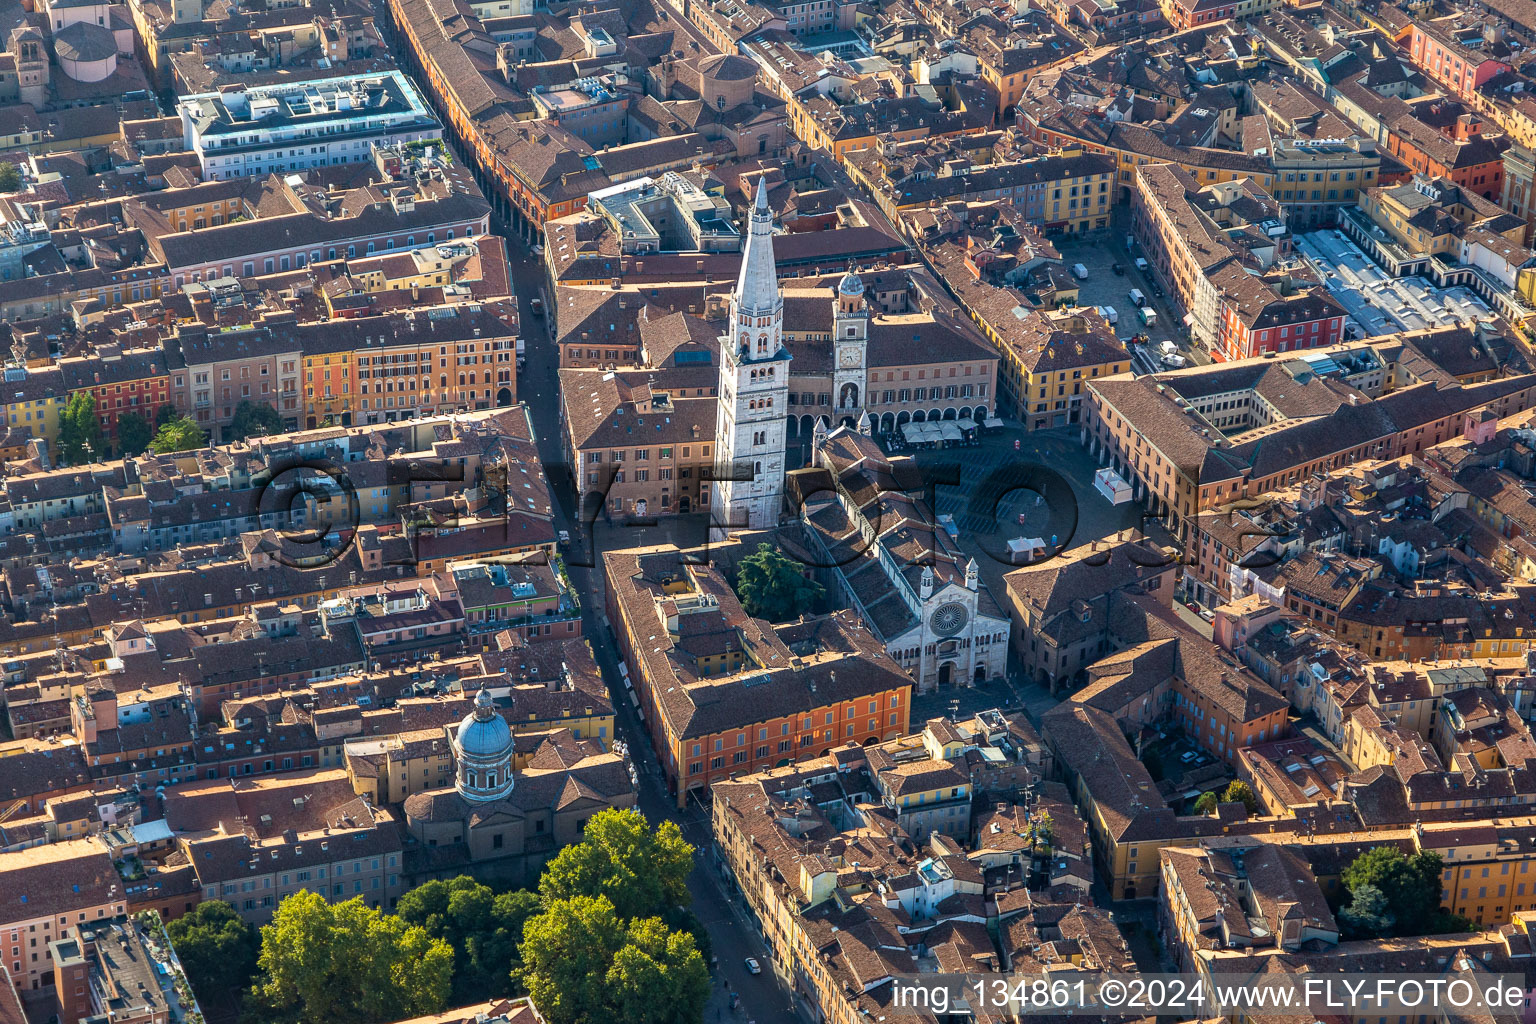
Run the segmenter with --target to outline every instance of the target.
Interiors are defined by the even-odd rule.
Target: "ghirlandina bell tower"
[[[778,284],[773,249],[773,219],[764,182],[760,180],[752,213],[739,277],[731,299],[729,327],[721,339],[719,398],[716,430],[715,479],[711,492],[712,532],[720,533],[732,529],[765,529],[777,525],[784,493],[790,355],[782,342],[783,298]]]

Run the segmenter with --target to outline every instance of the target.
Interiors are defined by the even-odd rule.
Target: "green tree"
[[[511,971],[518,962],[518,950],[526,921],[541,912],[542,904],[534,891],[520,890],[498,894],[466,875],[454,879],[429,881],[401,896],[395,913],[408,924],[422,928],[432,938],[444,940],[454,951],[453,1003],[457,1005],[514,994]]]
[[[1346,936],[1351,939],[1384,937],[1390,935],[1396,919],[1390,911],[1387,896],[1374,885],[1362,884],[1352,892],[1350,904],[1341,910],[1338,916]]]
[[[71,395],[60,415],[60,427],[59,432],[60,454],[65,463],[76,465],[104,456],[106,448],[100,422],[97,416],[94,396],[88,392],[80,391]]]
[[[207,436],[191,417],[181,416],[168,422],[159,429],[150,443],[149,448],[156,453],[165,454],[198,449],[207,444]]]
[[[117,425],[119,445],[123,456],[133,456],[145,451],[154,435],[155,429],[141,413],[130,411],[120,414]]]
[[[566,847],[546,867],[538,888],[546,904],[579,896],[605,896],[622,920],[656,916],[670,917],[675,908],[685,908],[691,900],[685,881],[692,867],[694,848],[684,840],[676,823],[663,820],[653,832],[639,810],[607,809],[588,819],[583,841]]]
[[[1425,851],[1406,858],[1396,847],[1382,846],[1370,849],[1355,859],[1343,872],[1342,880],[1351,897],[1349,906],[1353,909],[1355,896],[1363,887],[1374,887],[1383,894],[1395,920],[1391,934],[1401,937],[1427,934],[1439,927],[1455,928],[1458,923],[1452,915],[1440,913],[1440,902],[1442,861],[1438,854]]]
[[[1233,780],[1226,789],[1222,797],[1222,802],[1235,803],[1242,803],[1250,815],[1256,814],[1259,809],[1257,798],[1247,783],[1241,780]]]
[[[1216,812],[1219,801],[1216,791],[1208,791],[1201,794],[1196,800],[1194,806],[1194,813],[1202,815],[1211,815]]]
[[[282,420],[278,411],[269,404],[242,400],[236,408],[227,432],[231,440],[242,440],[249,437],[268,435],[282,432]]]
[[[657,917],[631,923],[627,931],[626,942],[616,953],[606,975],[608,994],[613,1006],[613,1019],[629,1024],[694,1024],[701,1019],[711,984],[706,964],[690,933],[670,929]]]
[[[188,913],[166,924],[167,932],[185,969],[194,991],[199,997],[216,1001],[246,989],[256,972],[261,941],[258,929],[245,923],[228,903],[217,900],[204,900]]]
[[[178,413],[174,406],[170,404],[163,404],[157,408],[154,417],[154,427],[156,431],[178,418]]]
[[[606,897],[577,896],[551,902],[545,912],[526,923],[522,952],[524,963],[518,974],[549,1024],[693,1024],[701,1019],[710,984],[705,960],[689,932],[670,928],[658,917],[649,917],[624,924]]]
[[[596,1024],[606,1019],[608,1003],[607,973],[624,942],[625,930],[607,897],[578,896],[551,902],[544,913],[526,922],[521,950],[523,964],[518,976],[549,1024]]]
[[[290,1019],[303,1024],[374,1024],[440,1012],[447,1006],[452,984],[454,953],[445,941],[430,937],[424,929],[365,905],[361,896],[333,906],[317,894],[305,891],[290,896],[279,906],[271,924],[262,928],[259,964],[263,973],[252,993],[262,1006],[262,1019]]]
[[[20,173],[16,165],[8,161],[0,161],[0,193],[10,193],[18,191],[22,186],[22,181]]]
[[[750,615],[773,622],[785,621],[805,612],[824,596],[824,588],[804,576],[800,565],[769,544],[765,542],[759,544],[757,551],[743,558],[737,568],[736,591],[744,608]]]

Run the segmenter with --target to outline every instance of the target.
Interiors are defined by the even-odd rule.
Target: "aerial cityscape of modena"
[[[1536,1024],[1536,0],[0,0],[0,1024],[1487,1024]],[[1368,996],[1284,1004],[1220,988],[1412,977],[1436,993],[1421,1004]]]

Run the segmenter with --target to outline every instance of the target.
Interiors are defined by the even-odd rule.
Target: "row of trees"
[[[705,931],[690,910],[686,882],[695,852],[671,821],[652,830],[638,812],[610,810],[592,817],[583,842],[564,848],[545,869],[537,890],[497,892],[468,876],[427,882],[402,896],[393,915],[368,907],[360,897],[334,906],[315,893],[301,892],[283,900],[270,924],[258,930],[245,924],[228,904],[210,900],[167,926],[196,993],[243,993],[243,1020],[256,1024],[380,1024],[500,997],[529,993],[550,1024],[693,1024],[699,1020],[710,989]]]
[[[134,410],[119,413],[117,420],[117,450],[124,456],[136,456],[147,450],[163,454],[202,448],[207,442],[207,435],[192,418],[177,414],[173,406],[163,404],[155,412],[153,420]],[[75,392],[60,413],[59,445],[61,458],[65,464],[79,464],[108,456],[112,446],[105,438],[94,396],[88,392]],[[271,406],[246,400],[241,402],[226,433],[231,441],[278,432],[283,428],[280,414]]]

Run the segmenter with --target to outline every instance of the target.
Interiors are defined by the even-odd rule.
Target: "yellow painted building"
[[[7,375],[26,374],[21,380],[4,380],[4,403],[6,422],[10,427],[24,430],[48,441],[51,451],[56,457],[61,413],[69,398],[62,371],[57,366],[38,369],[7,368]]]

